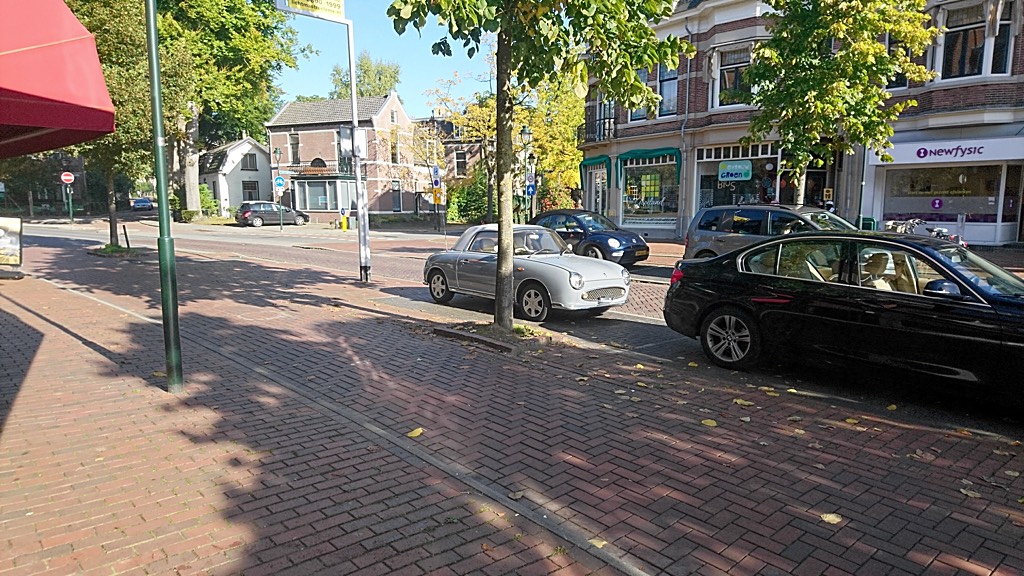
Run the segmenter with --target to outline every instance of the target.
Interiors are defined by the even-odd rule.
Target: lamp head
[[[524,125],[520,133],[523,144],[529,144],[532,140],[532,132],[528,125]]]

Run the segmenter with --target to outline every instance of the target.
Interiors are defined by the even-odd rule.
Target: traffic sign
[[[530,185],[535,183],[535,176],[533,172],[530,172],[526,174],[526,182],[529,186]]]
[[[442,191],[440,187],[434,187],[432,191],[433,195],[433,204],[441,204],[442,195]]]
[[[532,183],[526,185],[526,195],[529,196],[534,196],[536,193],[536,185]]]
[[[63,172],[60,177],[61,181],[66,184],[70,184],[74,182],[75,178],[74,174],[70,172]]]
[[[277,176],[274,180],[274,184],[275,188],[279,191],[283,190],[285,186],[285,179],[281,176]]]
[[[437,195],[441,186],[440,173],[440,169],[438,165],[434,165],[432,168],[432,187],[436,190],[435,195]]]

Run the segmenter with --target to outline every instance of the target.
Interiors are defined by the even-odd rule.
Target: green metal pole
[[[70,184],[66,184],[65,187],[69,210],[69,221],[72,226],[74,224],[73,207],[73,190]]]
[[[164,135],[155,0],[145,0],[148,58],[150,73],[150,84],[152,108],[154,147],[154,156],[158,203],[159,231],[158,243],[163,325],[167,381],[167,392],[175,394],[183,393],[183,385],[180,338],[178,322],[178,309],[174,246],[170,233],[170,216],[165,155],[165,139]]]

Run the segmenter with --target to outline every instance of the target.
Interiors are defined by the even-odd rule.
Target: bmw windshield
[[[1018,298],[1024,297],[1024,280],[1006,270],[963,247],[952,245],[938,250],[939,255],[947,264],[965,277],[978,291],[991,296],[1006,296]]]
[[[802,214],[813,223],[821,230],[830,231],[836,231],[855,230],[856,228],[853,224],[834,214],[825,210],[820,211],[808,212]]]

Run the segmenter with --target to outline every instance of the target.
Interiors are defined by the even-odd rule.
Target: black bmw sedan
[[[925,236],[855,231],[798,234],[771,239],[714,258],[678,261],[662,312],[669,328],[699,340],[705,353],[716,365],[737,370],[750,367],[771,354],[777,358],[825,356],[829,359],[880,365],[969,382],[983,381],[996,385],[1018,380],[1024,368],[1024,280],[957,244]]]
[[[529,223],[540,225],[554,230],[570,245],[576,254],[613,261],[625,267],[647,259],[649,255],[649,248],[644,239],[636,233],[621,228],[601,214],[579,209],[565,209],[542,212],[533,218]]]

